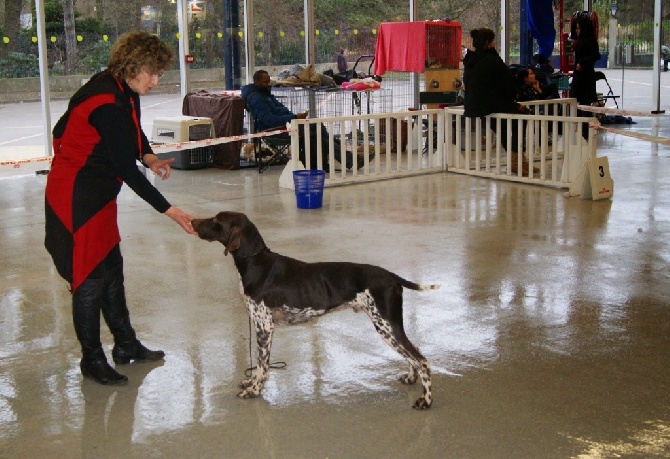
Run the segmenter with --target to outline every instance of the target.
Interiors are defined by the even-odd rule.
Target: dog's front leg
[[[258,353],[256,373],[250,378],[243,381],[239,386],[243,389],[237,396],[241,398],[251,398],[258,397],[269,375],[269,365],[270,353],[274,324],[270,310],[263,303],[257,304],[251,298],[245,298],[250,316],[255,328],[257,341]]]

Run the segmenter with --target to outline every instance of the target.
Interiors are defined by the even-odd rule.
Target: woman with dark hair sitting
[[[536,78],[536,76],[532,69],[528,68],[525,68],[518,71],[516,75],[518,86],[518,92],[517,101],[521,102],[528,101],[541,100],[545,98],[539,82]]]
[[[517,102],[523,102],[537,100],[542,100],[559,98],[557,87],[553,84],[548,84],[542,85],[540,81],[536,78],[536,74],[532,68],[525,68],[518,71],[516,75],[518,89]]]

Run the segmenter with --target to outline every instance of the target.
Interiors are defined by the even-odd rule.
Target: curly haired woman
[[[100,318],[101,312],[114,338],[113,359],[116,364],[162,360],[164,351],[151,351],[140,343],[131,324],[124,291],[123,260],[120,249],[120,235],[117,223],[117,198],[123,182],[156,210],[168,216],[190,234],[195,234],[191,226],[192,216],[171,205],[136,166],[137,159],[163,179],[170,178],[170,160],[162,160],[153,154],[146,136],[140,126],[140,97],[156,86],[163,73],[174,62],[173,51],[156,36],[143,32],[122,35],[113,47],[108,68],[94,76],[71,98],[66,112],[54,127],[54,157],[47,180],[45,196],[46,228],[45,246],[51,255],[58,272],[71,286],[74,328],[83,353],[80,365],[82,375],[102,384],[124,384],[128,379],[109,365],[100,341]]]

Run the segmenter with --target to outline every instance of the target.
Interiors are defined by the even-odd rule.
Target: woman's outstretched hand
[[[191,224],[193,218],[192,216],[173,206],[168,209],[164,214],[172,219],[184,229],[188,234],[196,235],[197,233],[193,228]]]

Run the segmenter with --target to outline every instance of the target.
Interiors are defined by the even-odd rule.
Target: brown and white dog
[[[275,324],[293,324],[302,323],[338,308],[352,308],[356,311],[365,311],[384,340],[410,363],[409,372],[399,377],[402,384],[414,384],[419,378],[423,387],[423,395],[414,402],[414,409],[428,409],[432,403],[430,366],[427,360],[406,336],[403,325],[403,287],[414,290],[431,290],[440,288],[437,284],[424,285],[414,283],[378,266],[345,262],[308,263],[275,253],[268,248],[256,227],[242,212],[220,212],[214,217],[206,219],[193,219],[192,224],[201,239],[221,242],[225,247],[224,254],[231,253],[240,276],[242,294],[250,316],[255,326],[258,351],[258,366],[255,375],[239,384],[243,390],[237,395],[242,398],[258,397],[268,377],[270,349]]]
[[[254,143],[245,143],[242,147],[240,157],[250,162],[258,159],[254,150]],[[257,147],[258,149],[258,155],[264,157],[272,156],[273,151],[263,144],[262,144]]]

